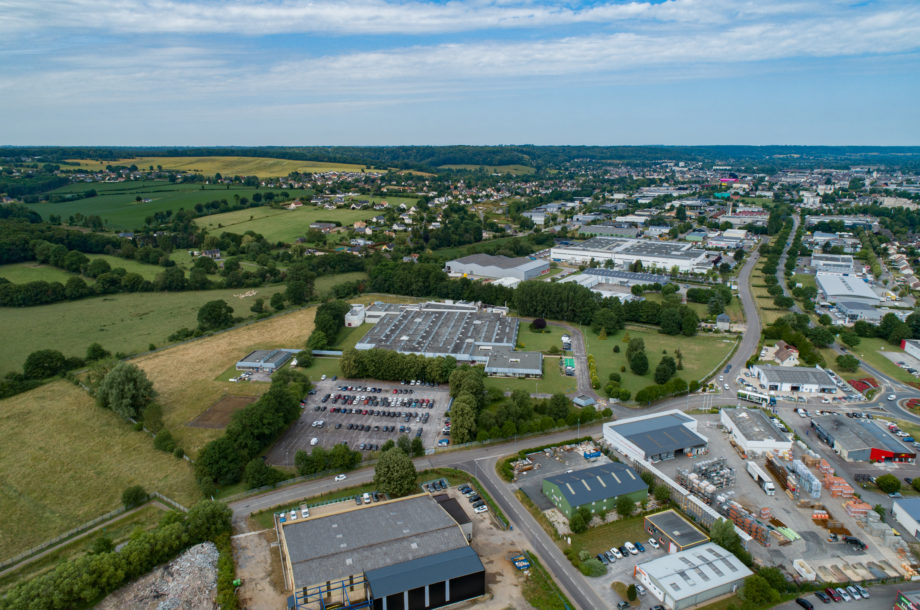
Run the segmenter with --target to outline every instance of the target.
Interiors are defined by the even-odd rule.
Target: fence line
[[[153,498],[156,498],[178,510],[182,512],[188,513],[189,509],[176,501],[158,492],[154,491],[149,495]]]

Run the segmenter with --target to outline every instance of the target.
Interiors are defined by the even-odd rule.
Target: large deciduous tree
[[[125,417],[137,418],[148,404],[149,405],[155,396],[153,385],[147,377],[143,370],[132,364],[122,362],[113,367],[102,381],[96,391],[96,399],[99,406],[109,409]]]
[[[377,489],[393,497],[400,497],[412,493],[416,488],[416,481],[417,475],[416,470],[410,458],[398,448],[394,447],[382,454],[375,468],[374,483]]]

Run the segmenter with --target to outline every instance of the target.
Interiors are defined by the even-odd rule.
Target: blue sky
[[[0,144],[146,145],[623,144],[817,144],[920,145],[920,1],[755,0],[577,1],[557,3],[523,0],[41,0],[0,0]]]

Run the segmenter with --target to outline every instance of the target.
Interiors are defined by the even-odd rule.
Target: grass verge
[[[522,592],[526,600],[537,610],[567,610],[574,607],[533,553],[527,552],[527,556],[531,564],[531,571],[530,576],[522,587]]]

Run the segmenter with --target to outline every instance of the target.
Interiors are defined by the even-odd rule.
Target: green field
[[[0,308],[0,324],[4,329],[6,345],[16,348],[3,350],[0,356],[0,374],[20,369],[25,357],[34,350],[51,348],[59,350],[68,356],[83,356],[88,345],[96,341],[112,352],[134,353],[146,350],[151,343],[160,346],[165,345],[168,336],[182,327],[193,328],[197,326],[197,312],[202,305],[213,300],[223,299],[234,308],[234,315],[244,317],[252,315],[249,308],[256,298],[268,298],[281,288],[270,286],[256,289],[257,295],[240,300],[233,295],[244,293],[246,289],[228,289],[171,293],[136,293],[111,295],[25,308]]]
[[[331,291],[332,287],[339,284],[361,280],[365,280],[369,277],[366,272],[356,271],[318,277],[315,281],[314,286],[314,293],[321,298]]]
[[[522,321],[519,326],[518,339],[519,350],[528,351],[539,351],[547,353],[552,346],[556,347],[561,351],[562,344],[561,339],[562,335],[569,332],[559,326],[549,325],[544,329],[547,332],[534,332],[530,330],[529,323]]]
[[[440,169],[471,170],[469,171],[483,170],[492,173],[519,175],[526,175],[535,173],[535,169],[531,167],[522,165],[501,165],[497,166],[493,165],[457,164],[450,164],[448,165],[439,166]]]
[[[73,160],[83,168],[91,170],[100,170],[109,165],[135,165],[142,169],[161,166],[166,170],[190,171],[210,175],[218,173],[228,176],[284,177],[292,172],[307,173],[318,173],[334,171],[347,172],[360,172],[366,165],[291,160],[267,157],[206,156],[204,157],[140,157],[111,161]]]
[[[192,210],[195,204],[225,199],[232,205],[234,201],[234,194],[251,199],[252,195],[257,190],[253,187],[234,186],[229,189],[224,185],[207,185],[187,183],[172,184],[164,180],[114,183],[76,183],[54,190],[52,194],[80,193],[91,189],[97,190],[98,196],[69,202],[27,204],[28,207],[42,215],[46,221],[51,214],[60,215],[65,222],[74,214],[81,213],[85,216],[99,215],[110,229],[136,229],[144,226],[145,219],[156,212],[175,211],[181,209]],[[152,201],[140,204],[135,200],[138,196]],[[295,197],[299,194],[295,191],[288,194]]]
[[[917,378],[895,364],[879,351],[894,352],[901,352],[900,347],[889,343],[885,339],[875,338],[860,338],[860,344],[853,348],[848,348],[849,353],[885,374],[904,383],[919,382]]]
[[[794,283],[801,283],[805,287],[816,287],[816,280],[814,275],[810,274],[795,274],[792,279]]]
[[[615,372],[621,375],[621,387],[630,390],[634,397],[639,389],[654,384],[654,371],[663,355],[663,350],[667,350],[668,354],[675,358],[675,349],[680,349],[683,357],[683,370],[677,371],[677,375],[687,381],[700,380],[714,369],[731,350],[737,340],[703,333],[693,337],[663,335],[655,330],[628,325],[625,330],[621,331],[605,340],[601,340],[588,328],[583,329],[588,353],[594,355],[597,363],[598,374],[603,388],[609,378],[609,374]],[[625,355],[628,343],[622,340],[628,334],[631,339],[640,338],[644,340],[646,352],[649,362],[649,372],[641,377],[632,373],[628,366]],[[613,353],[614,344],[621,348],[619,353]],[[625,373],[621,371],[621,367],[626,367]]]
[[[159,273],[164,272],[164,268],[158,265],[154,265],[143,263],[130,259],[110,255],[98,254],[87,254],[89,260],[100,259],[105,259],[113,269],[120,267],[125,269],[129,273],[136,273],[148,280],[153,281]]]
[[[158,504],[149,503],[133,513],[119,518],[97,531],[87,536],[62,545],[52,552],[0,578],[0,592],[12,587],[16,583],[36,577],[51,570],[61,561],[70,560],[87,553],[93,540],[106,536],[117,545],[129,539],[133,532],[139,529],[146,530],[154,528],[165,512]]]
[[[155,450],[147,433],[134,431],[130,424],[113,413],[95,406],[93,399],[80,388],[66,381],[58,381],[0,402],[0,446],[9,449],[0,453],[0,557],[7,558],[61,534],[120,506],[122,493],[128,486],[140,484],[148,491],[157,491],[187,506],[200,499],[191,465],[166,453]]]
[[[24,262],[4,265],[0,266],[0,277],[4,278],[15,284],[21,284],[35,281],[56,282],[65,283],[73,274],[61,269],[48,265],[44,265],[34,262]]]
[[[331,349],[345,350],[354,348],[355,344],[375,325],[369,323],[365,323],[359,326],[349,328],[347,327],[340,331],[336,341]]]
[[[262,207],[200,217],[195,221],[199,226],[213,233],[230,232],[240,234],[250,231],[263,235],[269,242],[285,241],[291,242],[308,232],[310,223],[321,221],[339,222],[346,227],[359,220],[365,220],[379,214],[373,210],[353,210],[345,208],[333,210],[328,210],[311,206],[305,206],[295,210],[277,209]]]
[[[542,379],[487,377],[485,381],[486,388],[496,388],[504,392],[511,392],[515,390],[524,390],[531,393],[549,394],[560,393],[570,394],[576,391],[577,387],[576,377],[566,377],[559,367],[559,357],[548,356],[544,358]]]

